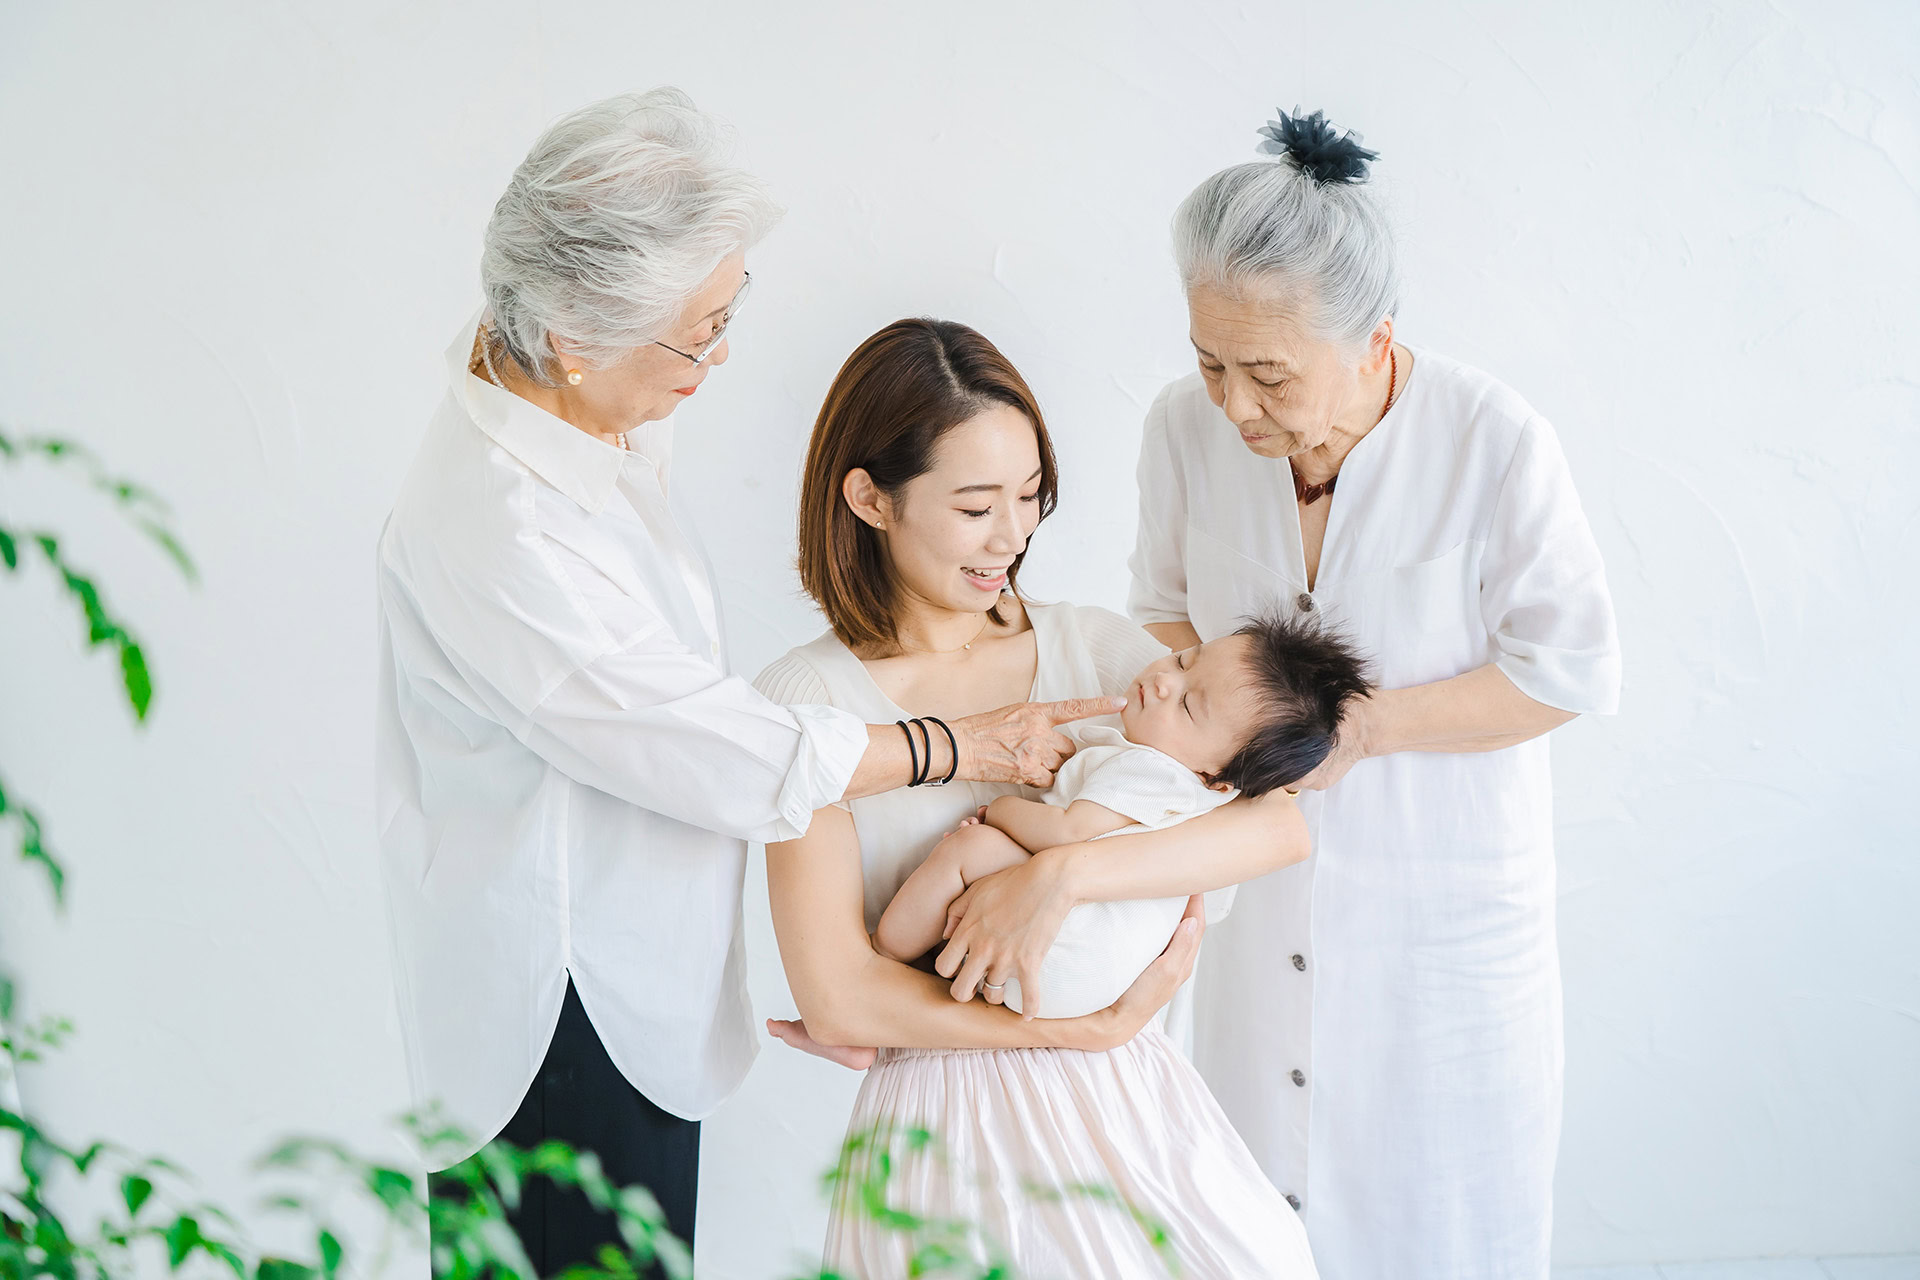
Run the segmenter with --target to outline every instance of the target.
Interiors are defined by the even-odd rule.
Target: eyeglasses
[[[702,364],[724,339],[729,325],[749,292],[751,284],[751,273],[746,273],[742,284],[722,314],[719,326],[709,340],[695,353],[684,352],[663,342],[654,343],[688,360],[696,366]]]

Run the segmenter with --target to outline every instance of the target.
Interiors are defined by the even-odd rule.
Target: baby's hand
[[[869,1068],[877,1058],[877,1050],[872,1047],[828,1046],[820,1044],[809,1035],[803,1020],[780,1020],[768,1019],[766,1024],[770,1035],[781,1040],[789,1046],[857,1071]]]

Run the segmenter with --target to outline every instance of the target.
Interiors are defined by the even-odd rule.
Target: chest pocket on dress
[[[1489,657],[1489,641],[1479,607],[1479,570],[1482,544],[1470,539],[1431,559],[1371,573],[1345,587],[1343,616],[1351,632],[1374,656],[1374,677],[1387,687],[1400,687],[1452,677],[1483,664]]]

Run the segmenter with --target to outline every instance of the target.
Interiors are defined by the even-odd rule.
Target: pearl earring
[[[569,384],[575,386],[580,385],[583,380],[583,373],[577,369],[569,369],[566,374],[566,379]]]

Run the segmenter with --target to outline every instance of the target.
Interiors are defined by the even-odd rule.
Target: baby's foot
[[[864,1070],[870,1067],[877,1057],[877,1049],[872,1047],[844,1046],[827,1046],[815,1041],[807,1032],[804,1021],[767,1019],[768,1033],[792,1047],[854,1070]]]
[[[986,820],[987,806],[981,805],[975,815],[963,818],[953,830],[957,831],[973,825],[983,824]],[[948,831],[949,835],[954,833]]]

